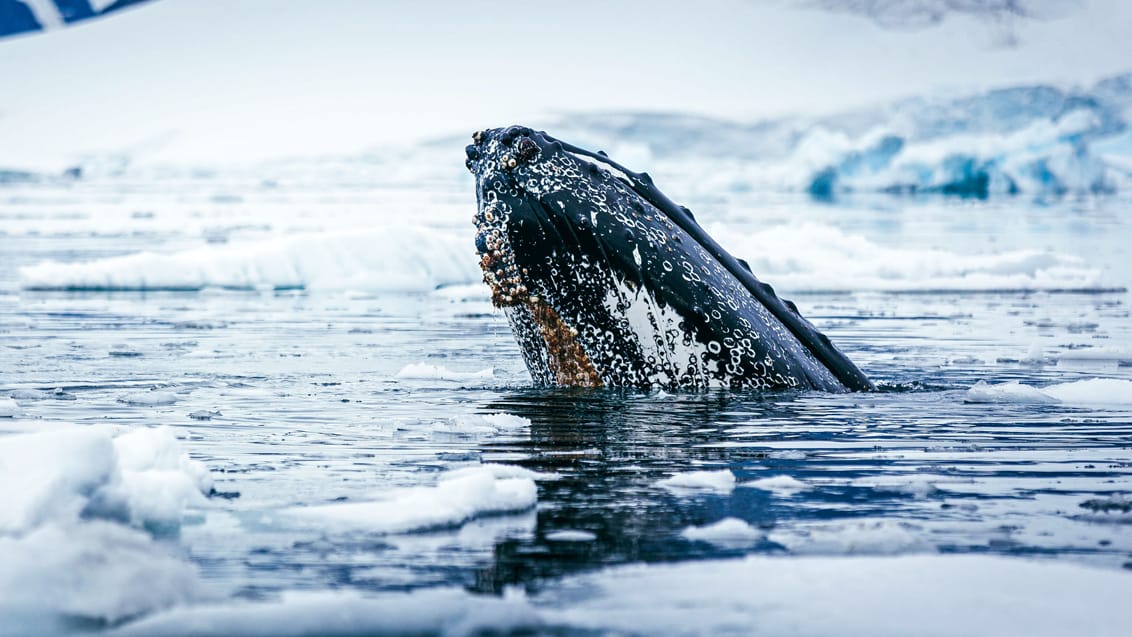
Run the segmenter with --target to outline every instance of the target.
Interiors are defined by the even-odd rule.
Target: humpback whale
[[[476,132],[466,151],[466,167],[475,175],[477,203],[475,242],[485,283],[491,288],[493,304],[505,312],[536,385],[681,389],[807,389],[836,392],[872,390],[874,386],[862,372],[788,302],[752,274],[746,262],[729,255],[698,224],[690,211],[664,196],[646,173],[634,173],[600,153],[592,153],[521,125]]]

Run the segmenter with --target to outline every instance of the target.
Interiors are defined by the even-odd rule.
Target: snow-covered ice
[[[413,363],[403,367],[395,376],[399,380],[461,382],[479,382],[490,381],[494,379],[494,368],[488,368],[476,371],[455,371],[443,366],[425,363]]]
[[[1132,381],[1119,379],[1094,378],[1090,379],[1055,384],[1039,388],[1016,381],[997,384],[991,384],[981,381],[966,391],[964,401],[972,403],[1062,404],[1069,405],[1110,405],[1115,406],[1132,405]]]
[[[67,618],[114,623],[159,609],[208,597],[195,567],[174,548],[154,539],[142,529],[175,529],[187,508],[206,505],[205,495],[212,489],[211,476],[202,464],[187,458],[169,429],[140,428],[116,434],[111,428],[68,426],[40,432],[0,437],[0,610],[0,634],[46,634],[61,631]]]
[[[788,475],[777,475],[740,483],[739,487],[753,488],[768,491],[778,496],[785,497],[789,497],[798,493],[812,488],[812,485],[808,483]]]
[[[383,499],[363,502],[350,502],[289,508],[278,515],[286,521],[343,532],[356,530],[374,533],[397,533],[454,527],[481,515],[524,511],[536,505],[537,492],[534,480],[529,477],[511,477],[507,471],[487,466],[467,469],[441,479],[435,486],[401,488],[382,494]]]
[[[741,634],[875,637],[912,635],[989,637],[1010,634],[1058,637],[1068,634],[1122,636],[1128,624],[1122,603],[1132,592],[1132,578],[1125,573],[1054,561],[974,555],[954,556],[923,555],[898,557],[812,557],[788,559],[762,556],[669,564],[623,566],[568,578],[549,584],[533,597],[517,592],[488,598],[452,588],[371,595],[348,591],[286,593],[276,600],[257,602],[242,601],[175,608],[126,625],[112,634],[120,636],[212,636],[335,634],[339,635],[474,634],[481,630],[561,633],[584,632],[670,636]]]
[[[122,403],[130,405],[141,406],[168,406],[176,403],[178,399],[175,393],[167,391],[155,390],[140,392],[133,392],[120,396],[117,400]]]
[[[714,523],[702,526],[691,526],[684,529],[680,534],[685,539],[695,541],[703,541],[722,546],[733,547],[740,547],[756,544],[766,538],[766,534],[742,520],[729,517]]]
[[[694,492],[730,493],[735,487],[736,481],[734,474],[729,470],[708,470],[681,472],[658,481],[656,485],[677,493]]]
[[[146,252],[83,263],[45,262],[21,268],[22,286],[27,289],[114,290],[197,290],[210,287],[242,290],[283,289],[426,291],[443,284],[468,283],[478,281],[478,268],[466,237],[458,233],[419,226],[393,226],[360,230],[299,234],[224,245],[209,245],[171,254]]]
[[[15,418],[23,413],[18,403],[12,398],[0,398],[0,418]]]

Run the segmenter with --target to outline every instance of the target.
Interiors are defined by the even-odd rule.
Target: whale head
[[[476,132],[466,151],[466,165],[476,178],[476,244],[485,283],[490,287],[494,305],[506,313],[535,384],[681,389],[719,387],[759,389],[816,389],[832,391],[872,388],[865,376],[787,302],[783,301],[708,237],[685,208],[675,205],[655,188],[647,174],[630,172],[602,154],[592,153],[521,125]]]

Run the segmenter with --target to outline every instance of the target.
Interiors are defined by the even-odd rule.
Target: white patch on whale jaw
[[[680,387],[702,389],[728,387],[720,374],[719,361],[708,358],[709,345],[702,343],[688,329],[683,317],[672,308],[657,300],[653,294],[643,286],[631,286],[618,276],[611,277],[616,284],[609,289],[603,304],[612,317],[623,317],[622,325],[627,325],[632,331],[645,363],[639,374],[648,386],[669,389]]]

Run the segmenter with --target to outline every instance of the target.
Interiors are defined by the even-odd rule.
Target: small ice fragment
[[[454,382],[485,381],[493,379],[494,375],[494,368],[488,368],[475,372],[454,371],[442,366],[419,363],[406,365],[396,374],[396,378],[402,380],[434,380]]]
[[[175,404],[177,400],[176,395],[171,392],[154,390],[154,391],[132,393],[119,397],[117,401],[125,404],[139,406],[163,406]]]
[[[1044,388],[1042,392],[1066,404],[1094,404],[1127,405],[1132,404],[1132,380],[1097,378],[1090,379],[1052,385]]]
[[[193,420],[206,421],[210,420],[215,417],[219,417],[223,414],[218,410],[196,410],[188,414],[188,417]]]
[[[0,418],[14,418],[20,415],[22,412],[17,402],[11,398],[0,398]]]
[[[775,451],[767,453],[767,458],[782,460],[803,460],[807,457],[805,452],[800,450],[782,450],[780,451]]]
[[[992,385],[980,380],[977,384],[970,388],[964,396],[964,402],[971,403],[1011,403],[1034,404],[1055,404],[1061,402],[1059,399],[1033,387],[1014,381]]]
[[[752,488],[769,491],[778,496],[787,497],[794,495],[798,492],[812,488],[810,484],[787,475],[778,475],[742,483],[737,486],[741,487]]]
[[[549,532],[545,535],[545,539],[549,541],[560,542],[591,542],[596,540],[596,535],[590,531],[567,529]]]
[[[721,493],[729,493],[734,489],[736,480],[730,470],[725,469],[716,471],[695,471],[679,473],[659,481],[656,485],[676,492],[691,491],[711,491]]]
[[[687,540],[708,542],[714,544],[726,546],[744,546],[756,544],[766,538],[764,533],[741,519],[729,517],[712,524],[698,527],[692,526],[686,528],[679,534]]]
[[[52,398],[56,400],[62,400],[69,401],[76,400],[76,396],[64,391],[62,387],[56,387],[52,394]]]
[[[48,392],[32,389],[23,389],[10,392],[9,397],[15,400],[44,400],[52,397]]]

